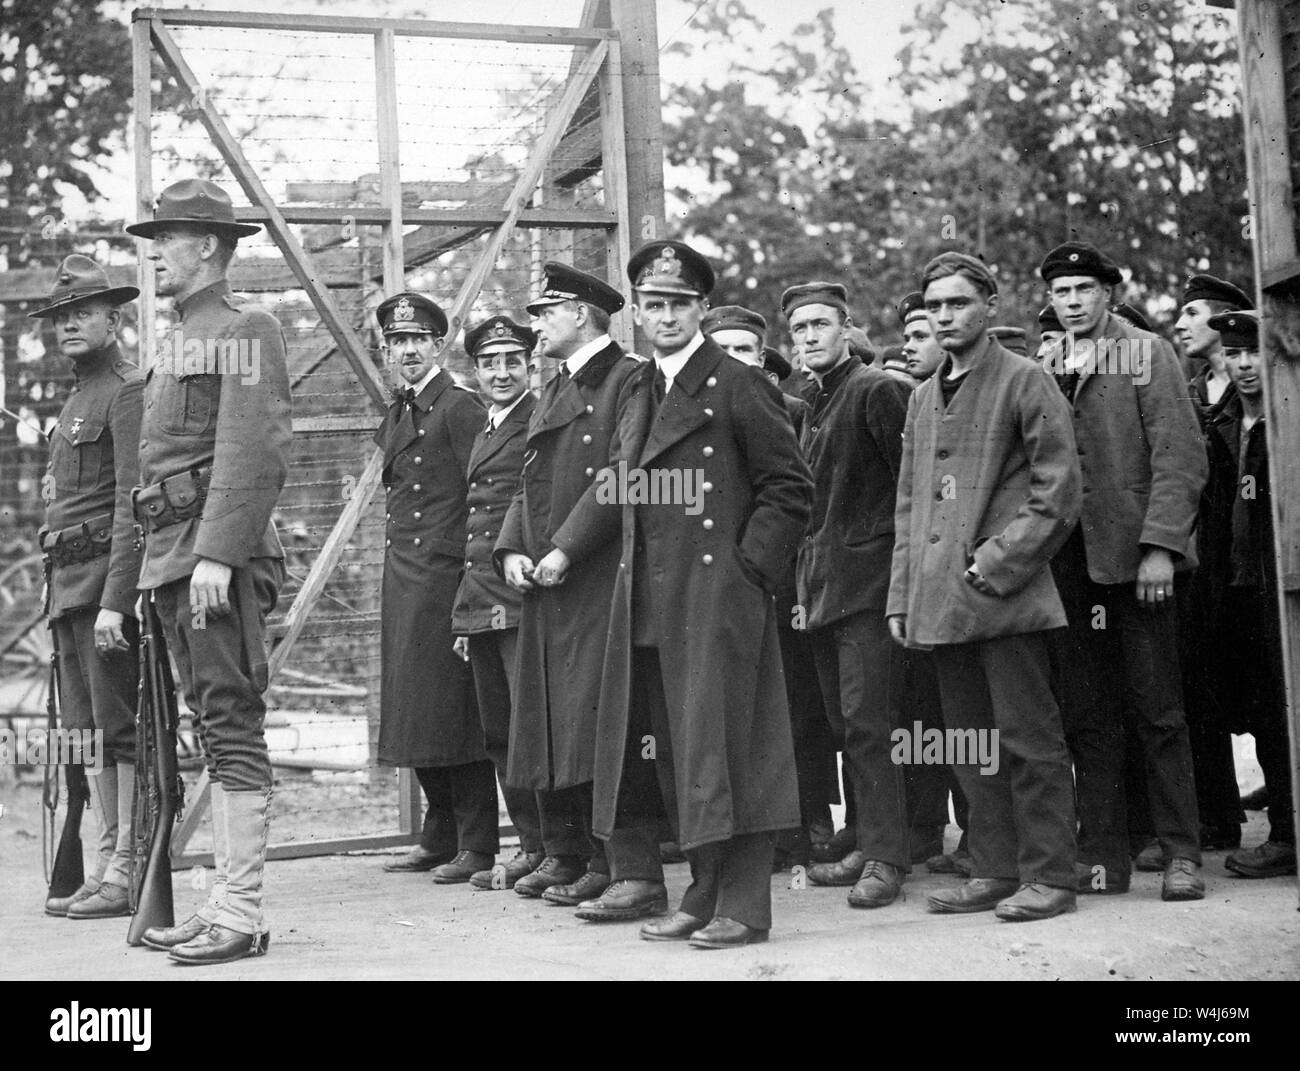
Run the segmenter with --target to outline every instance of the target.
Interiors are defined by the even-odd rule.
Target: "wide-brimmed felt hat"
[[[254,234],[261,230],[261,225],[236,222],[233,204],[228,194],[215,183],[200,179],[186,179],[164,189],[157,200],[153,219],[129,225],[124,230],[136,236],[149,239],[169,226],[179,224],[204,228],[236,239]]]
[[[64,259],[57,270],[55,285],[47,304],[28,314],[29,318],[51,318],[61,309],[92,299],[103,301],[115,306],[134,300],[139,294],[138,288],[131,286],[113,286],[105,269],[89,257],[79,254],[72,254]]]

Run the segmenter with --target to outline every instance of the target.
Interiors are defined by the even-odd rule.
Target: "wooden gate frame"
[[[252,206],[235,210],[238,219],[263,224],[316,309],[332,340],[320,359],[339,349],[375,405],[375,423],[388,404],[383,384],[356,331],[316,273],[311,258],[288,226],[293,222],[380,225],[383,237],[383,287],[388,294],[405,288],[406,256],[402,227],[408,223],[465,228],[461,244],[490,231],[487,245],[463,282],[449,313],[448,345],[455,339],[509,235],[518,224],[539,228],[593,228],[605,231],[608,281],[621,291],[621,272],[630,255],[633,218],[638,244],[664,234],[664,199],[655,0],[586,0],[578,28],[148,8],[133,11],[134,141],[138,218],[149,218],[155,209],[152,175],[152,56],[156,53],[185,95]],[[381,203],[376,206],[278,208],[186,60],[170,28],[199,27],[367,35],[373,39]],[[568,79],[527,162],[500,208],[405,209],[402,202],[395,41],[398,36],[576,46]],[[598,95],[601,119],[599,152],[604,188],[604,209],[529,207],[548,162],[563,144],[575,114],[593,91]],[[268,660],[271,681],[281,670],[380,482],[383,456],[375,450],[285,618],[286,632]],[[400,833],[277,844],[270,847],[269,858],[288,858],[408,844],[418,839],[421,822],[420,790],[409,769],[399,771]],[[207,807],[211,794],[205,769],[172,843],[173,866],[211,864],[211,853],[183,854]],[[140,353],[153,353],[156,316],[154,275],[139,257]],[[295,431],[316,430],[311,421],[295,422]],[[615,331],[627,332],[626,313]],[[352,426],[369,431],[373,422]]]

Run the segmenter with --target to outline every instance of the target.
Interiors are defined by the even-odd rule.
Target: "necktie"
[[[652,387],[656,413],[661,406],[664,400],[666,393],[666,378],[661,367],[656,364]]]
[[[489,415],[484,432],[484,438],[490,438],[495,429],[495,425],[492,417]]]

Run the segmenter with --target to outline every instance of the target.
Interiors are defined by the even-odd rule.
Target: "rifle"
[[[137,774],[133,813],[146,815],[147,821],[137,821],[131,872],[130,892],[133,915],[126,942],[134,947],[143,943],[144,932],[149,928],[174,926],[170,846],[173,827],[183,808],[183,783],[178,771],[177,750],[178,713],[173,679],[158,613],[148,592],[142,599],[139,693],[136,723],[137,751]]]
[[[84,881],[84,862],[80,830],[85,808],[89,800],[89,784],[80,755],[76,761],[66,764],[67,810],[52,867],[48,857],[48,845],[52,842],[59,795],[58,774],[50,764],[45,767],[43,802],[49,814],[48,826],[42,826],[46,847],[46,874],[49,884],[48,899],[69,897],[79,889]],[[47,724],[50,742],[54,740],[58,722],[58,677],[60,658],[57,631],[51,620],[49,624],[52,646],[47,703]]]

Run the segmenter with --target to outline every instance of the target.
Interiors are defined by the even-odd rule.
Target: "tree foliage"
[[[1189,270],[1209,270],[1245,283],[1250,275],[1245,169],[1233,28],[1228,17],[1193,0],[1136,3],[1114,0],[924,0],[905,32],[898,81],[909,106],[905,123],[877,120],[828,9],[773,50],[767,64],[735,63],[718,84],[683,85],[668,91],[665,131],[667,158],[681,177],[671,192],[684,206],[682,229],[714,250],[724,267],[715,301],[748,303],[771,318],[784,285],[817,277],[838,278],[851,287],[859,316],[882,334],[895,334],[892,305],[915,284],[924,261],[946,247],[978,252],[1000,273],[1004,321],[1029,325],[1045,294],[1035,270],[1046,250],[1069,238],[1096,242],[1132,272],[1128,299],[1167,313]],[[741,0],[731,0],[719,17],[699,21],[694,38],[672,47],[706,56],[733,30]]]

